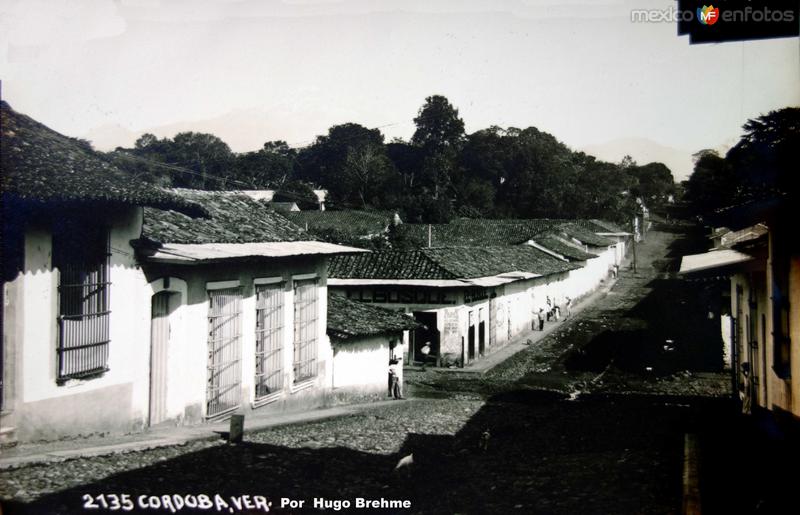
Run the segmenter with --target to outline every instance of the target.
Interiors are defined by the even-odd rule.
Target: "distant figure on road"
[[[543,308],[540,308],[538,314],[539,331],[543,331],[545,319],[545,315],[544,310]]]
[[[431,349],[430,343],[429,341],[424,344],[420,350],[420,351],[422,355],[422,367],[425,368]]]
[[[396,399],[402,399],[402,387],[399,370],[401,358],[397,357],[389,360],[389,395],[394,397]]]
[[[570,317],[571,313],[572,300],[570,297],[566,297],[565,307],[566,309],[566,313],[565,318],[566,318]]]

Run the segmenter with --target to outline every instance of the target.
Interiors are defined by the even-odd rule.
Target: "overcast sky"
[[[414,116],[428,94],[445,94],[460,111],[469,132],[493,125],[524,127],[534,126],[551,133],[573,148],[588,148],[609,159],[628,148],[638,161],[683,156],[682,164],[670,163],[679,177],[688,171],[691,151],[734,143],[746,118],[789,105],[800,105],[800,48],[796,39],[690,46],[687,37],[678,37],[673,23],[632,23],[630,9],[669,8],[673,0],[602,1],[524,0],[486,1],[293,0],[213,1],[199,0],[0,0],[0,74],[3,98],[17,109],[61,132],[91,139],[99,149],[128,146],[145,130],[167,137],[182,129],[217,133],[236,151],[256,149],[268,140],[283,139],[294,145],[304,145],[336,123],[353,122],[382,129],[387,138],[411,136]]]

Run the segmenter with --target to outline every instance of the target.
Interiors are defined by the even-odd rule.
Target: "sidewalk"
[[[229,431],[229,421],[223,421],[214,423],[196,426],[155,428],[141,433],[107,437],[95,437],[37,444],[23,444],[0,451],[0,470],[14,468],[34,464],[56,462],[76,458],[147,450],[162,447],[187,444],[188,442],[220,439]],[[380,401],[368,403],[338,406],[307,411],[290,413],[248,414],[245,418],[245,433],[258,431],[274,427],[317,421],[354,414],[380,406],[404,404],[396,401]]]
[[[493,350],[482,357],[475,360],[462,368],[457,367],[451,368],[429,367],[423,368],[417,365],[404,367],[404,370],[414,373],[421,371],[441,373],[454,373],[485,374],[512,356],[550,335],[554,331],[572,322],[582,310],[591,305],[597,300],[606,296],[616,283],[618,279],[607,281],[593,292],[580,299],[572,308],[572,315],[568,318],[563,318],[558,322],[545,322],[544,331],[532,330],[524,331],[506,344]]]

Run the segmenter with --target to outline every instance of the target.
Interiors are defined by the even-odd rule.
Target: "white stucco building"
[[[406,363],[429,362],[440,366],[463,365],[506,343],[530,328],[534,315],[540,308],[547,309],[547,299],[553,300],[562,297],[562,284],[578,266],[530,246],[508,246],[504,247],[446,247],[401,251],[374,252],[369,254],[335,257],[331,260],[329,286],[332,294],[344,295],[350,300],[372,304],[411,314],[422,326],[412,333]],[[430,353],[426,358],[421,351],[426,342],[430,344]]]
[[[312,240],[290,221],[246,195],[189,191],[167,191],[134,181],[77,141],[62,136],[2,104],[4,246],[2,372],[0,435],[3,441],[36,441],[95,434],[134,432],[159,424],[193,424],[224,417],[235,411],[303,409],[325,403],[332,389],[332,350],[326,335],[327,293],[326,256],[357,250]]]

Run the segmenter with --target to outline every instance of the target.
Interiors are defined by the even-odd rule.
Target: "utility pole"
[[[637,226],[638,226],[636,213],[634,213],[634,217],[632,221],[633,235],[632,241],[633,261],[633,270],[635,274],[637,271],[637,259],[636,250],[637,230]]]

